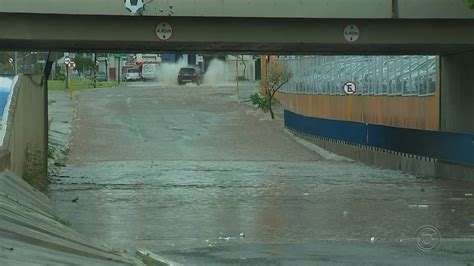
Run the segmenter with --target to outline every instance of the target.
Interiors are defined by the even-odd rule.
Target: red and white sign
[[[76,63],[74,61],[70,61],[68,65],[68,67],[72,70],[74,70],[76,66]]]
[[[355,83],[351,82],[348,82],[344,83],[343,89],[345,94],[348,95],[352,95],[356,94],[357,90]]]

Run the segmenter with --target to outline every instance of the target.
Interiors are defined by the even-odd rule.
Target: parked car
[[[133,68],[132,69],[128,69],[126,74],[125,75],[124,79],[127,81],[138,81],[142,79],[142,76],[139,70],[140,69]]]
[[[177,80],[179,85],[183,85],[187,83],[194,83],[198,85],[199,86],[202,82],[202,74],[199,68],[195,67],[185,67],[181,68],[178,74]]]

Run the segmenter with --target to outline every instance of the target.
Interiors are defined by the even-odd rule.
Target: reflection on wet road
[[[78,231],[102,239],[115,246],[132,252],[137,248],[145,248],[176,261],[188,264],[311,264],[315,262],[350,263],[355,261],[373,263],[395,260],[402,264],[465,264],[473,262],[474,212],[474,182],[418,178],[398,172],[371,168],[358,163],[326,161],[297,143],[281,129],[281,121],[270,121],[252,112],[253,108],[233,102],[228,91],[211,88],[144,88],[93,90],[82,93],[69,162],[55,179],[51,194],[56,206]],[[417,228],[426,224],[436,226],[442,234],[442,246],[430,253],[423,253],[417,250],[414,238]],[[70,201],[79,196],[77,203]]]

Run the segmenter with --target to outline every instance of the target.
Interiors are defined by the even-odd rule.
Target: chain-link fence
[[[295,93],[337,95],[343,95],[343,84],[349,81],[356,83],[358,95],[389,95],[412,96],[419,96],[434,95],[436,88],[436,82],[437,60],[437,56],[314,56],[277,58],[276,61],[284,64],[286,68],[293,74],[292,80],[282,88],[282,92]]]

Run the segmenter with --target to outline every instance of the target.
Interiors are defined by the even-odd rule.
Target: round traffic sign
[[[96,64],[96,66],[99,66],[100,63],[97,59]]]
[[[345,39],[349,42],[354,42],[358,40],[360,36],[360,32],[359,28],[355,25],[348,25],[344,30],[344,35]]]
[[[14,60],[13,58],[9,58],[8,60],[10,64],[13,64]]]
[[[173,29],[171,25],[169,23],[165,22],[162,22],[158,24],[155,29],[156,36],[161,40],[167,40],[171,38],[173,34]]]
[[[70,61],[68,65],[68,67],[72,70],[76,67],[76,63],[74,61]]]
[[[348,95],[354,95],[357,91],[357,89],[355,83],[351,82],[348,82],[344,83],[343,89],[345,94]]]
[[[64,62],[66,65],[70,65],[69,64],[71,61],[72,60],[68,57],[67,56],[64,60]]]

